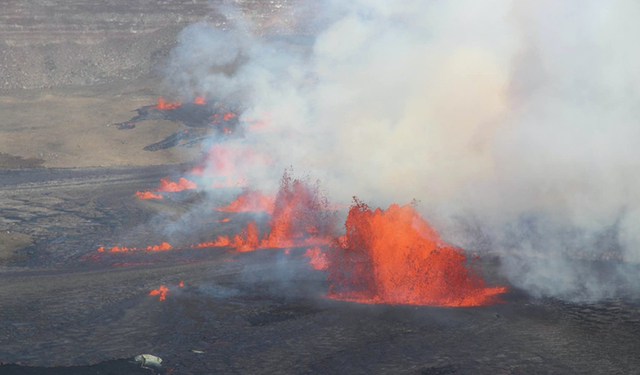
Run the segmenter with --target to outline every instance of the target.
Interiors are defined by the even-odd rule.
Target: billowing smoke
[[[632,42],[640,32],[640,5],[637,1],[467,0],[437,1],[405,0],[336,0],[314,5],[319,20],[307,22],[321,28],[311,36],[275,36],[257,32],[250,23],[231,20],[232,28],[224,31],[203,23],[183,29],[169,63],[165,85],[184,98],[203,94],[239,104],[246,124],[260,118],[264,125],[247,129],[245,137],[219,145],[232,153],[235,172],[257,187],[273,189],[284,168],[292,166],[321,180],[331,200],[346,204],[354,195],[376,206],[420,200],[419,207],[446,239],[469,250],[501,254],[504,273],[514,285],[538,295],[575,299],[611,297],[640,282],[638,273],[626,269],[640,260],[640,146],[640,52]],[[618,263],[608,261],[594,267],[593,259],[626,260]],[[208,167],[214,171],[221,166],[211,163]]]

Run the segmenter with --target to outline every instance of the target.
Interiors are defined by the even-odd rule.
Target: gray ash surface
[[[0,372],[4,375],[132,375],[136,374],[149,375],[154,373],[150,370],[142,368],[139,364],[137,364],[131,359],[122,359],[118,360],[111,360],[102,362],[98,364],[82,366],[37,367],[24,366],[12,364],[0,364]]]

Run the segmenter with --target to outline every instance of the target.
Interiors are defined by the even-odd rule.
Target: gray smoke
[[[416,197],[424,214],[448,240],[469,250],[501,254],[504,273],[514,285],[537,295],[576,299],[609,298],[640,284],[634,264],[640,260],[640,202],[637,194],[640,190],[640,52],[633,43],[640,32],[640,3],[632,0],[606,1],[457,0],[447,1],[387,0],[342,0],[315,4],[322,27],[314,36],[276,37],[257,33],[249,23],[237,21],[226,31],[204,24],[190,26],[181,32],[179,46],[173,51],[165,84],[186,98],[204,94],[238,103],[243,109],[243,120],[263,119],[266,125],[247,130],[245,138],[218,145],[231,153],[233,172],[264,190],[273,191],[284,168],[293,166],[321,180],[330,197],[338,203],[348,203],[353,195],[382,208],[392,202],[405,203]],[[215,174],[221,163],[211,163],[208,167]],[[619,260],[593,264],[592,259]]]

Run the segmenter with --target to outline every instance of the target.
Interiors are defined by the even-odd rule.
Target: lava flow
[[[149,246],[144,250],[151,251],[163,251],[172,250],[173,248],[170,244],[166,242],[162,242],[160,245]]]
[[[163,196],[159,194],[154,193],[150,191],[137,191],[136,190],[135,195],[138,199],[163,199]]]
[[[259,191],[251,190],[245,190],[241,195],[224,207],[217,207],[216,210],[224,212],[241,212],[260,211],[273,212],[275,202],[274,198],[264,194]]]
[[[115,246],[107,250],[102,246],[97,249],[98,252],[110,252],[114,253],[125,252],[131,252],[140,250],[149,251],[166,251],[175,249],[167,242],[163,242],[158,245],[147,246],[146,248],[128,247],[123,247]]]
[[[406,304],[448,306],[478,306],[499,302],[497,295],[506,291],[506,287],[486,287],[482,278],[472,269],[466,268],[466,259],[461,250],[444,242],[433,228],[410,206],[391,205],[387,210],[377,209],[373,212],[367,205],[357,201],[351,206],[345,225],[347,234],[335,241],[334,249],[328,253],[329,280],[331,284],[328,296],[332,298],[367,303]]]
[[[149,295],[159,295],[159,301],[162,301],[166,299],[166,295],[169,289],[164,285],[161,285],[159,288],[152,290],[149,293]]]
[[[165,192],[176,192],[191,189],[196,189],[197,185],[193,182],[182,177],[179,178],[178,182],[172,182],[167,177],[160,179],[160,187],[157,188],[156,191]]]
[[[210,117],[210,123],[213,124],[225,122],[237,117],[239,116],[235,113],[231,112],[227,112],[221,116],[217,113]]]
[[[155,108],[163,110],[168,110],[175,109],[181,106],[183,104],[180,102],[165,102],[164,98],[159,97],[158,99],[158,103]]]
[[[160,186],[154,191],[163,192],[177,192],[190,189],[196,189],[197,185],[193,182],[182,177],[176,182],[172,182],[167,177],[160,179]],[[146,190],[144,191],[136,191],[135,196],[139,199],[163,199],[163,195]]]

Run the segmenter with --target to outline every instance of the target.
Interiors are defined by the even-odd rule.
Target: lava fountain
[[[367,303],[405,304],[461,307],[486,305],[499,302],[497,295],[506,291],[505,287],[486,287],[483,278],[471,267],[467,267],[467,259],[461,250],[444,242],[433,228],[410,206],[391,205],[387,210],[372,210],[365,204],[356,200],[349,211],[345,225],[347,233],[334,241],[334,245],[327,255],[330,286],[328,296],[332,298]]]
[[[269,233],[260,238],[259,228],[252,220],[245,229],[231,239],[226,236],[221,236],[214,242],[210,242],[215,246],[230,246],[239,251],[251,251],[260,248],[279,248],[312,245],[325,245],[330,243],[333,224],[333,215],[327,210],[328,202],[320,193],[318,186],[312,186],[306,180],[294,179],[286,171],[281,181],[279,190],[273,203],[272,216],[269,222]]]

